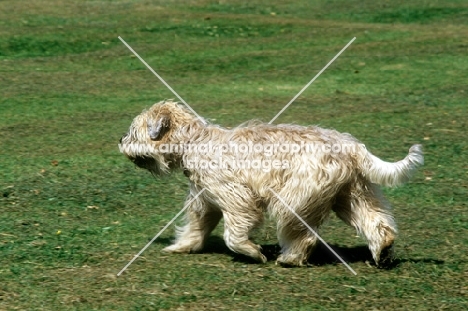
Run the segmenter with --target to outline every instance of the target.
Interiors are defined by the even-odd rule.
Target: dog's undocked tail
[[[362,171],[371,182],[384,186],[393,187],[404,183],[408,181],[419,166],[424,165],[424,159],[421,145],[413,145],[410,149],[408,155],[402,160],[394,163],[386,162],[373,155],[369,152],[367,152],[366,161],[363,163],[367,163],[361,167]]]

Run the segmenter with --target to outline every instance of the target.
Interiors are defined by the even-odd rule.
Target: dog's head
[[[195,127],[200,125],[202,121],[195,117],[183,107],[175,102],[169,101],[164,101],[154,105],[149,109],[144,111],[133,120],[129,130],[120,140],[119,149],[124,154],[134,163],[139,167],[146,169],[156,175],[160,175],[169,171],[169,169],[178,167],[181,155],[173,152],[168,152],[168,145],[177,145],[190,138],[184,136],[187,128]]]

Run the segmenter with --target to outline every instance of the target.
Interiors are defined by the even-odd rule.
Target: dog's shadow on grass
[[[371,253],[367,246],[363,245],[350,247],[328,244],[332,249],[336,253],[347,263],[356,263],[360,262],[369,264],[375,266]],[[202,252],[206,254],[226,254],[232,256],[234,262],[242,262],[248,264],[257,264],[258,262],[249,257],[232,252],[225,244],[222,238],[215,236],[210,236]],[[308,260],[308,264],[312,266],[320,266],[337,264],[342,262],[324,245],[320,242]],[[398,257],[382,269],[391,270],[406,262],[419,263],[430,263],[440,265],[445,263],[444,261],[435,259],[418,259],[398,258]],[[278,244],[265,244],[260,246],[262,247],[262,253],[266,256],[268,261],[275,261],[280,253],[281,249]],[[156,242],[160,244],[170,245],[174,240],[167,238],[162,238]]]
[[[334,245],[330,245],[333,250],[348,263],[361,262],[373,262],[372,256],[367,246],[347,247],[338,246]],[[216,236],[212,236],[208,240],[202,253],[216,253],[227,254],[233,257],[233,261],[238,262],[253,263],[257,263],[256,261],[246,256],[232,252],[225,244],[222,238]],[[319,266],[340,263],[340,262],[332,252],[322,244],[320,242],[312,254],[308,262],[311,265]],[[268,261],[275,261],[280,254],[281,249],[278,244],[262,244],[262,253],[266,256]]]
[[[202,252],[200,253],[211,254],[226,254],[232,257],[234,262],[259,263],[249,257],[232,252],[225,244],[224,240],[220,237],[216,236],[210,236]],[[330,245],[334,251],[348,263],[361,262],[373,262],[372,256],[367,246],[347,247],[343,247],[334,245]],[[320,243],[314,251],[309,260],[309,264],[318,266],[322,265],[335,264],[341,262],[322,244]],[[279,255],[281,250],[280,246],[277,244],[265,244],[260,246],[262,247],[262,253],[266,256],[268,261],[275,261]],[[168,245],[172,244],[173,240],[169,238],[161,238],[156,241],[157,244]]]

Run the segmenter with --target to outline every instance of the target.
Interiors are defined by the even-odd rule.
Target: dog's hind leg
[[[322,203],[318,209],[312,204],[301,210],[295,211],[301,219],[315,231],[315,233],[310,230],[298,217],[289,211],[281,217],[278,217],[277,234],[280,245],[282,249],[280,255],[277,259],[277,263],[284,266],[302,266],[306,264],[309,257],[317,245],[318,239],[316,235],[320,226],[327,217],[331,207],[329,203]]]
[[[374,260],[378,266],[384,266],[389,264],[393,259],[393,245],[397,232],[396,225],[393,217],[390,212],[390,205],[384,198],[381,190],[378,186],[360,178],[355,182],[344,188],[337,196],[333,209],[339,218],[356,229],[358,233],[362,234],[367,241]]]
[[[306,264],[310,255],[316,247],[317,243],[317,237],[300,222],[296,222],[293,224],[289,224],[278,230],[278,237],[281,248],[281,253],[277,259],[277,263],[283,266],[302,266]],[[302,230],[299,230],[300,227],[304,227]],[[318,228],[312,228],[316,231]]]
[[[210,234],[218,224],[222,216],[222,214],[220,210],[206,202],[199,196],[197,199],[193,200],[188,208],[187,214],[185,215],[186,223],[183,227],[177,228],[177,235],[175,243],[172,245],[163,249],[164,252],[181,253],[186,253],[197,252],[203,249],[204,243]],[[193,199],[193,195],[189,195],[186,201],[188,202]]]

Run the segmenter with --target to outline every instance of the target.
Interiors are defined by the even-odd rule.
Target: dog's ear
[[[160,115],[155,119],[149,119],[147,124],[148,134],[151,140],[155,141],[157,140],[161,140],[165,133],[169,131],[170,125],[170,120],[169,116],[165,115]]]

